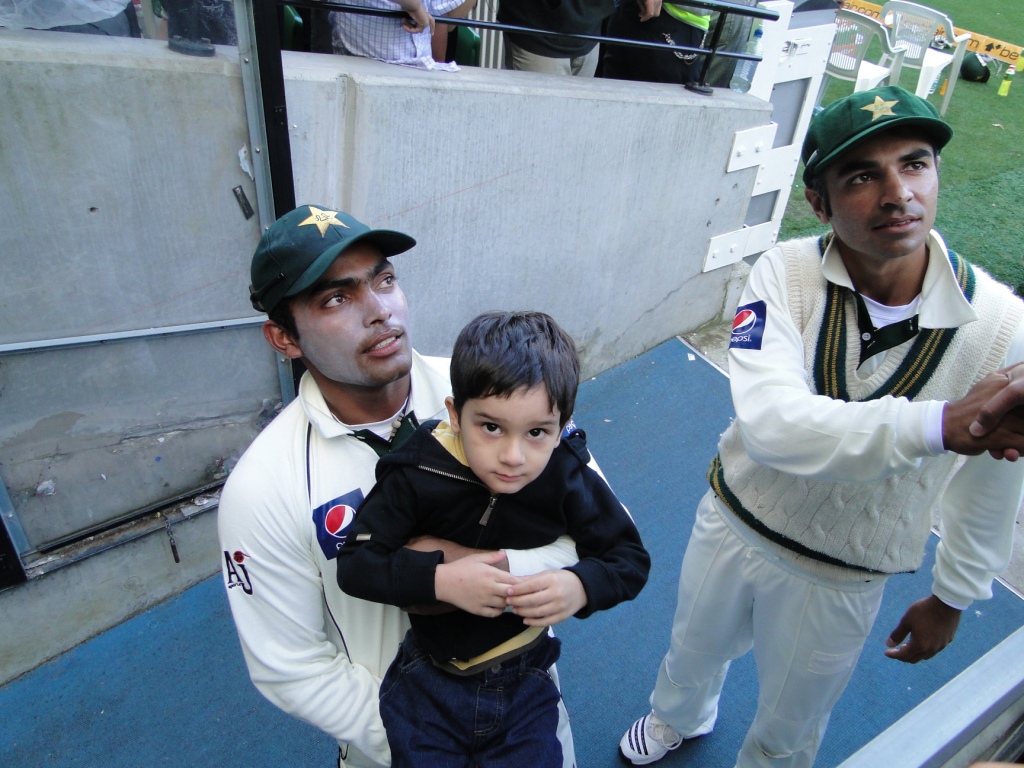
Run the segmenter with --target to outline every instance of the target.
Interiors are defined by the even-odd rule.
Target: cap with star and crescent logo
[[[824,168],[853,146],[880,132],[900,126],[917,126],[931,141],[938,153],[952,137],[952,128],[940,116],[932,104],[898,86],[883,86],[859,92],[838,100],[824,108],[812,121],[803,144],[801,158],[805,165],[803,179],[806,184]]]
[[[366,242],[376,246],[387,257],[404,252],[415,246],[416,242],[412,237],[396,231],[370,228],[347,213],[324,206],[306,204],[286,213],[270,226],[260,239],[251,263],[250,299],[255,309],[269,313],[285,298],[299,293],[312,285],[331,265],[341,253],[357,243]]]

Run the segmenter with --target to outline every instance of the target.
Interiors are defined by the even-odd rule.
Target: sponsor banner
[[[1022,51],[1022,46],[1012,44],[970,31],[972,36],[968,43],[968,51],[989,56],[1003,63],[1016,65]],[[880,19],[881,5],[859,0],[846,0],[842,7],[876,19]],[[967,31],[960,28],[954,28],[955,32],[952,36],[940,26],[938,33],[944,35],[951,40],[955,36]]]

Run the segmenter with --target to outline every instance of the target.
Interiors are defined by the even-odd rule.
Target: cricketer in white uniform
[[[357,507],[374,483],[378,451],[387,451],[399,424],[409,428],[442,412],[450,389],[447,359],[420,356],[411,349],[407,331],[407,307],[387,257],[410,249],[416,242],[402,233],[370,229],[347,214],[319,206],[302,206],[280,218],[262,237],[252,263],[253,304],[271,317],[264,329],[268,342],[283,355],[302,358],[306,364],[296,397],[251,444],[229,477],[221,497],[218,523],[227,593],[251,679],[260,692],[278,707],[338,739],[340,766],[389,766],[390,751],[378,711],[378,687],[408,628],[407,615],[398,608],[352,598],[338,589],[335,560]],[[505,551],[512,574],[527,575],[577,562],[573,541],[566,538],[540,550]],[[566,768],[575,765],[572,740],[563,706],[560,732]],[[346,425],[335,413],[343,407],[356,416]],[[290,306],[291,318],[281,316],[282,304]]]
[[[650,699],[652,712],[636,721],[619,742],[622,753],[635,765],[651,763],[714,726],[729,661],[754,648],[759,687],[757,712],[736,761],[737,767],[811,767],[833,707],[850,678],[875,617],[887,577],[919,568],[936,507],[942,520],[931,594],[911,606],[889,638],[887,656],[912,663],[935,655],[953,638],[962,609],[991,595],[991,580],[1007,565],[1024,482],[1024,462],[997,461],[986,452],[999,442],[973,442],[967,430],[979,407],[1008,380],[996,370],[1024,360],[1024,305],[1009,290],[949,251],[933,227],[938,190],[937,155],[953,133],[929,103],[897,87],[888,86],[842,98],[817,115],[804,144],[808,198],[820,220],[833,226],[829,236],[787,242],[765,254],[754,264],[734,323],[728,363],[736,418],[722,436],[683,562],[671,641]],[[958,453],[970,455],[957,469]]]

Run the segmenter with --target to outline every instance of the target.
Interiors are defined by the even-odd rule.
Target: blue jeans
[[[392,752],[392,768],[496,768],[503,765],[509,768],[562,768],[562,750],[556,734],[560,694],[547,671],[559,656],[560,642],[546,634],[540,644],[517,657],[473,675],[457,676],[436,667],[429,656],[419,649],[410,630],[381,684],[380,710]]]

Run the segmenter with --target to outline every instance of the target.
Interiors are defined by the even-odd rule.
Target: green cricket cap
[[[905,126],[917,127],[929,137],[937,153],[947,144],[952,136],[952,128],[940,116],[932,104],[898,86],[884,86],[859,92],[838,100],[824,108],[812,121],[804,141],[801,154],[805,167],[803,178],[805,184],[819,172],[852,147],[882,131]]]
[[[376,246],[387,257],[404,252],[415,246],[416,242],[412,237],[396,231],[370,228],[347,213],[324,206],[306,204],[286,213],[270,226],[260,239],[251,263],[250,301],[256,310],[270,313],[285,298],[295,295],[309,287],[326,271],[340,254],[357,243],[366,242]]]

